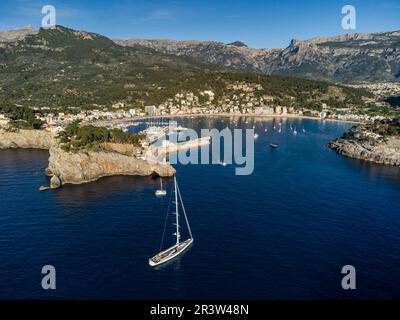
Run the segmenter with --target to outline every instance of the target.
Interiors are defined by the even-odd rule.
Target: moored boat
[[[174,234],[176,237],[176,244],[169,248],[165,250],[160,252],[151,258],[149,260],[149,265],[153,267],[163,264],[175,258],[181,254],[189,248],[193,242],[193,238],[192,234],[180,192],[175,175],[174,179],[175,191],[175,203],[176,227],[176,231]],[[180,242],[181,234],[179,222],[179,202],[183,212],[187,227],[189,235],[188,239]],[[160,246],[162,247],[164,239],[164,235]],[[164,233],[165,235],[165,228]]]

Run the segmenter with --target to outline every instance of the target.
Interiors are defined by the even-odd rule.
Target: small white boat
[[[160,178],[160,180],[161,188],[155,192],[155,195],[158,197],[163,197],[167,195],[167,191],[163,189],[162,178]]]
[[[163,197],[167,195],[167,194],[166,190],[157,190],[155,193],[156,196],[159,197]]]
[[[298,133],[295,127],[293,131],[294,135],[297,135]]]
[[[175,177],[174,176],[175,192],[175,199],[176,231],[174,234],[176,237],[176,244],[169,248],[159,253],[153,257],[149,259],[149,265],[153,267],[163,264],[173,259],[181,254],[190,247],[194,240],[192,234],[186,213],[183,203],[180,191]],[[183,211],[187,227],[189,233],[189,237],[187,240],[180,242],[181,235],[179,221],[179,199]],[[163,243],[163,239],[161,245],[161,247]],[[165,235],[165,228],[164,233]]]
[[[258,139],[259,137],[260,136],[256,133],[255,135],[254,133],[254,139]]]
[[[221,161],[220,164],[221,165],[225,167],[226,165],[227,167],[227,163],[225,161]]]

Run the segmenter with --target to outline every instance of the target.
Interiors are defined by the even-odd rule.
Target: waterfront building
[[[275,113],[275,111],[273,107],[263,106],[261,107],[257,107],[254,109],[254,113],[257,114],[271,115]]]
[[[148,114],[150,116],[156,116],[160,115],[160,113],[157,107],[155,106],[145,106],[145,110],[146,114]]]

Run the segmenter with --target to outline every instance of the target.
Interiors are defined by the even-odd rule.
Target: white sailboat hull
[[[158,197],[162,197],[167,195],[167,194],[166,190],[157,190],[155,193],[156,196]]]
[[[153,267],[156,266],[163,264],[173,259],[181,254],[190,247],[190,246],[193,242],[193,239],[189,239],[180,243],[178,244],[180,245],[175,245],[166,250],[159,253],[153,257],[149,259],[149,265]]]

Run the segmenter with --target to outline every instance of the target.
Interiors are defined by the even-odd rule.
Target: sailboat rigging
[[[153,257],[149,259],[149,265],[153,267],[160,265],[169,261],[173,259],[181,254],[190,247],[193,242],[193,238],[191,230],[184,205],[182,199],[178,184],[177,184],[176,176],[174,177],[175,205],[175,211],[176,219],[175,223],[176,227],[176,231],[173,236],[176,236],[176,244],[169,248],[159,253]],[[186,241],[181,241],[181,237],[179,219],[179,202],[181,205],[187,227],[189,233],[189,237]],[[165,229],[166,225],[164,228],[164,235],[165,233]]]

